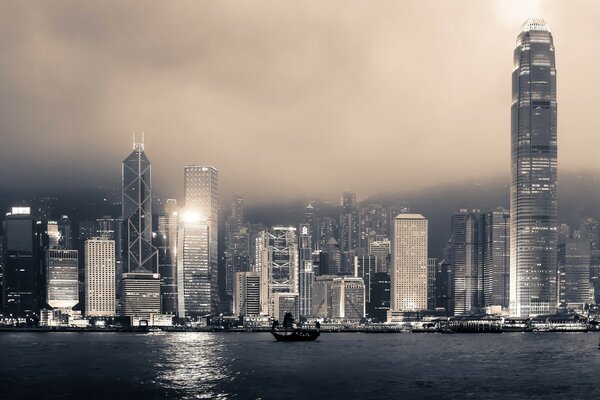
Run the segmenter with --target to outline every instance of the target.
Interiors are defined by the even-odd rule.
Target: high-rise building
[[[312,300],[312,288],[314,280],[314,269],[312,259],[312,246],[310,225],[305,223],[299,226],[298,244],[299,264],[298,280],[299,294],[299,317],[305,317],[310,316]]]
[[[163,313],[176,314],[178,309],[177,284],[177,247],[179,220],[179,214],[177,204],[175,199],[167,199],[165,207],[164,213],[158,216],[158,229],[156,241],[159,255],[158,268],[161,279],[161,300]]]
[[[256,260],[255,271],[261,273],[261,313],[264,315],[270,315],[276,318],[274,304],[275,293],[294,293],[298,294],[299,285],[298,284],[298,247],[296,229],[295,227],[273,226],[269,231],[263,231],[257,236],[256,243]],[[295,316],[299,316],[296,312]]]
[[[320,275],[341,275],[343,271],[342,266],[342,256],[339,245],[337,241],[334,237],[330,237],[325,245],[322,249],[320,255],[319,270]]]
[[[389,272],[375,272],[370,274],[369,281],[369,288],[367,308],[367,313],[368,317],[373,319],[376,322],[385,322],[387,317],[387,313],[390,308],[390,276]]]
[[[447,315],[454,315],[454,306],[453,302],[454,298],[454,281],[452,268],[452,264],[447,261],[443,260],[438,263],[436,271],[435,304],[436,309],[441,308],[446,310]]]
[[[337,231],[338,229],[336,221],[332,218],[328,217],[323,217],[318,219],[318,249],[324,249],[331,238],[335,238],[337,235]]]
[[[42,277],[40,265],[40,255],[41,237],[38,226],[28,207],[12,207],[11,212],[7,213],[4,225],[4,270],[3,274],[4,294],[3,304],[6,315],[11,315],[15,317],[34,317],[39,315],[42,298]]]
[[[78,266],[78,250],[56,249],[50,249],[47,251],[46,270],[46,302],[50,307],[69,310],[79,303]]]
[[[365,286],[362,278],[352,277],[337,277],[333,279],[331,287],[331,300],[332,318],[350,322],[358,323],[365,315]]]
[[[67,215],[62,215],[60,219],[57,221],[60,235],[59,247],[63,249],[73,249],[73,240],[72,225],[70,220]]]
[[[349,251],[354,250],[360,246],[360,216],[356,202],[356,194],[352,192],[347,191],[343,193],[341,202],[340,223],[340,249],[343,251]]]
[[[484,272],[483,279],[484,301],[484,306],[500,306],[503,308],[509,308],[510,242],[510,216],[509,211],[499,207],[494,211],[490,212],[486,215],[485,230],[485,239]]]
[[[313,248],[313,250],[317,250],[319,243],[318,239],[319,229],[317,209],[310,203],[309,203],[304,210],[304,214],[303,223],[308,225],[309,227],[311,237],[311,241]]]
[[[419,214],[399,214],[394,220],[394,231],[392,251],[391,276],[391,311],[415,311],[427,309],[427,293],[428,223],[426,218]]]
[[[209,315],[213,312],[212,294],[213,286],[211,267],[209,257],[210,248],[209,243],[209,226],[205,220],[201,220],[197,212],[185,210],[180,216],[178,231],[177,272],[178,314],[181,318],[186,317],[195,319]]]
[[[313,292],[311,316],[317,318],[331,318],[332,314],[332,293],[331,289],[334,279],[338,277],[334,275],[322,275],[316,277],[313,286]]]
[[[48,248],[50,249],[54,249],[59,247],[60,237],[59,227],[57,221],[47,221],[47,226],[46,233],[48,237]]]
[[[298,318],[299,308],[298,293],[286,292],[277,292],[273,294],[273,313],[272,317],[280,322],[284,321],[285,315],[289,312],[294,318]]]
[[[122,282],[123,312],[124,316],[149,318],[151,314],[160,314],[160,280],[158,272],[158,251],[152,244],[152,202],[151,179],[151,164],[144,151],[144,144],[139,142],[133,144],[133,152],[122,162],[122,206],[124,265],[124,272]],[[158,293],[158,303],[156,297]]]
[[[376,272],[388,272],[388,266],[391,253],[391,241],[384,239],[382,240],[374,240],[369,243],[369,254],[377,257],[377,267]]]
[[[557,271],[557,118],[555,52],[552,35],[543,19],[529,19],[524,24],[518,36],[514,53],[514,66],[512,77],[511,137],[512,163],[510,253],[510,309],[512,315],[524,317],[555,312],[557,305],[556,277]]]
[[[228,296],[232,295],[234,275],[238,272],[246,272],[250,270],[250,236],[247,228],[244,224],[244,198],[236,194],[233,198],[230,217],[226,220],[225,229],[225,291]]]
[[[580,236],[578,237],[567,237],[563,241],[559,241],[558,249],[559,269],[559,300],[561,307],[571,309],[584,309],[585,305],[591,303],[590,292],[590,240],[588,236]]]
[[[427,274],[428,278],[427,297],[427,310],[435,310],[436,307],[435,302],[435,295],[436,279],[437,265],[438,263],[437,258],[428,258],[428,265]]]
[[[218,173],[215,167],[194,165],[185,167],[184,172],[185,209],[187,222],[201,230],[183,229],[183,240],[187,243],[183,248],[182,257],[188,260],[187,266],[192,269],[201,268],[202,279],[209,279],[208,291],[197,292],[196,295],[204,298],[196,300],[201,304],[209,303],[211,313],[217,313],[219,306],[218,277]],[[193,260],[185,254],[187,251],[198,255],[200,259]],[[188,232],[200,240],[188,241],[185,237]],[[206,235],[206,241],[199,237]],[[192,276],[185,271],[186,266],[183,266],[185,274]],[[243,213],[238,217],[243,219]],[[201,264],[198,268],[195,264]],[[202,246],[200,248],[193,246]]]
[[[116,312],[115,273],[115,241],[103,238],[92,238],[85,241],[84,249],[85,267],[85,314],[88,316],[114,316]]]
[[[257,316],[261,314],[260,299],[260,274],[257,272],[238,272],[235,276],[233,303],[233,311],[234,315],[243,316],[250,315]]]
[[[451,260],[454,276],[454,315],[467,315],[483,306],[483,282],[484,234],[485,230],[484,221],[484,216],[478,209],[470,211],[462,209],[451,217]]]

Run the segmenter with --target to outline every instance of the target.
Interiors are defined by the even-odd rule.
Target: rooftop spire
[[[144,151],[144,132],[141,132],[141,135],[138,139],[138,136],[134,130],[133,135],[133,150],[139,150]]]

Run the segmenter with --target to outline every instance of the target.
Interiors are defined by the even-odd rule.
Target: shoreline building
[[[53,308],[69,311],[79,303],[78,259],[78,251],[67,249],[50,249],[47,251],[46,270],[46,303]]]
[[[115,269],[115,241],[99,237],[87,239],[84,244],[85,272],[85,316],[114,316],[116,312]]]
[[[393,320],[393,313],[423,310],[427,309],[428,265],[428,220],[420,214],[399,214],[394,220],[394,229],[390,277],[391,297],[390,311],[388,313],[388,321]]]
[[[161,294],[162,312],[166,314],[176,314],[178,305],[177,278],[177,249],[179,216],[176,199],[167,199],[163,215],[158,215],[157,249],[159,254],[158,259],[158,266],[161,282]]]
[[[151,180],[151,164],[144,151],[144,143],[134,141],[133,152],[122,162],[122,209],[124,264],[124,273],[122,279],[123,315],[131,317],[150,319],[151,314],[161,314],[160,277],[157,270],[158,264],[158,251],[152,244],[152,203]]]
[[[485,306],[500,306],[504,309],[508,309],[509,305],[510,256],[510,216],[509,211],[499,207],[494,211],[489,212],[486,217],[485,230],[484,280],[483,285]]]
[[[3,307],[6,315],[17,317],[35,317],[39,315],[42,298],[42,281],[39,250],[41,240],[36,221],[31,212],[30,207],[12,207],[11,211],[7,213],[4,223],[4,234],[3,251],[4,255],[3,276]]]
[[[193,165],[184,167],[185,212],[180,221],[178,252],[178,281],[180,318],[184,315],[197,317],[216,314],[219,310],[218,271],[218,170],[211,166]]]
[[[451,259],[454,275],[454,315],[468,315],[476,311],[483,306],[483,281],[484,239],[484,215],[477,209],[470,211],[466,209],[462,209],[451,217]]]
[[[298,245],[296,231],[295,227],[274,226],[268,231],[262,231],[257,235],[256,244],[256,263],[254,271],[260,273],[261,277],[261,314],[275,317],[275,293],[293,293],[298,296],[299,287],[298,280]],[[297,312],[293,317],[298,317]]]
[[[555,312],[557,307],[557,113],[555,51],[552,35],[544,19],[529,19],[524,24],[517,38],[514,54],[514,68],[512,74],[511,139],[511,167],[512,175],[510,217],[510,312],[513,316],[526,317]]]

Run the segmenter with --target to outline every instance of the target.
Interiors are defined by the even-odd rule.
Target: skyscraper
[[[511,141],[512,163],[511,208],[510,213],[511,217],[510,306],[511,314],[524,317],[554,312],[557,305],[556,277],[557,273],[557,114],[555,52],[552,35],[543,19],[530,19],[525,22],[517,39],[514,55],[514,68],[512,74]]]
[[[79,303],[78,270],[78,251],[65,249],[50,249],[47,251],[46,272],[46,302],[50,307],[69,310]]]
[[[115,241],[103,238],[92,238],[85,241],[85,248],[84,252],[85,262],[85,314],[88,316],[114,316],[116,312],[115,295]]]
[[[349,191],[343,193],[341,202],[340,223],[340,249],[343,251],[351,251],[359,247],[360,243],[360,215],[356,203],[356,194]]]
[[[451,259],[454,275],[454,315],[467,315],[483,305],[483,289],[484,230],[484,215],[477,209],[470,211],[462,209],[451,217]]]
[[[195,296],[203,296],[193,301],[209,305],[211,313],[217,313],[219,305],[218,279],[218,173],[215,167],[194,165],[185,167],[184,172],[185,210],[184,223],[189,225],[180,234],[180,238],[187,243],[182,248],[183,254],[179,253],[184,258],[183,273],[187,276],[192,276],[187,273],[186,268],[197,268],[196,263],[202,264],[201,278],[198,274],[198,279],[207,280],[202,286],[208,284],[207,289],[196,293]],[[187,256],[186,252],[196,253],[199,258],[193,259]],[[186,237],[188,233],[197,238],[189,242]],[[189,293],[183,293],[189,298]]]
[[[157,271],[158,263],[158,252],[152,244],[152,217],[151,164],[144,151],[144,145],[141,141],[133,144],[133,152],[122,162],[122,206],[124,261],[124,271],[122,283],[123,303],[123,315],[134,317],[141,316],[149,319],[149,314],[160,314],[160,279]]]
[[[177,204],[175,199],[168,199],[163,214],[158,216],[157,248],[159,253],[159,262],[158,267],[161,280],[161,292],[162,312],[174,314],[177,313],[177,248],[179,217]]]
[[[231,208],[231,215],[227,220],[225,226],[225,291],[228,296],[233,295],[234,277],[237,272],[247,272],[250,268],[250,245],[248,229],[244,225],[244,198],[238,195],[234,195]]]
[[[399,214],[394,220],[394,233],[392,250],[391,277],[391,311],[412,311],[425,310],[427,306],[427,296],[428,276],[427,272],[428,260],[428,221],[421,214]]]
[[[507,309],[509,305],[509,284],[510,262],[510,216],[509,211],[499,207],[494,211],[490,212],[486,215],[485,232],[484,278],[483,286],[485,306],[500,306]]]
[[[40,239],[36,224],[29,207],[12,207],[11,212],[7,213],[4,228],[4,307],[6,314],[18,317],[32,317],[38,314],[41,306],[42,280],[39,255]]]
[[[294,227],[275,226],[268,231],[263,231],[257,236],[256,243],[256,260],[255,271],[261,273],[261,313],[264,315],[270,315],[276,317],[275,312],[275,293],[294,293],[298,294],[298,247],[296,231]]]
[[[307,223],[299,225],[298,247],[299,261],[299,270],[298,274],[299,278],[299,316],[305,317],[310,315],[312,298],[312,288],[314,280],[314,271],[312,259],[312,249],[310,225]]]

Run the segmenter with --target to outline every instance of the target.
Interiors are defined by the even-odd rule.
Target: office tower
[[[122,310],[123,286],[122,281],[124,269],[123,271],[122,232],[122,220],[119,218],[114,218],[110,216],[105,216],[96,219],[93,237],[99,237],[115,241],[115,280],[117,304],[117,312],[121,314]]]
[[[261,314],[260,299],[260,274],[257,272],[237,272],[235,276],[233,303],[233,315],[242,316],[250,315],[257,316]]]
[[[368,285],[368,291],[367,316],[375,322],[385,322],[387,317],[387,313],[390,308],[390,276],[389,272],[374,272],[370,274]]]
[[[331,300],[332,318],[350,322],[358,323],[365,315],[365,286],[362,278],[352,277],[337,277],[333,279],[331,286]]]
[[[283,322],[286,313],[290,313],[296,319],[298,318],[299,310],[299,297],[298,293],[278,292],[273,294],[273,319]]]
[[[114,316],[116,312],[115,295],[115,241],[103,238],[91,238],[86,240],[84,245],[85,271],[85,316]]]
[[[66,249],[50,249],[47,251],[46,270],[46,302],[50,307],[55,308],[69,310],[79,303],[78,266],[78,251]]]
[[[4,236],[0,235],[0,309],[4,308],[3,307],[4,297]]]
[[[63,249],[73,249],[73,240],[72,225],[70,220],[67,215],[62,215],[60,219],[57,222],[60,235],[59,243],[59,247]]]
[[[314,280],[314,271],[312,259],[312,237],[309,223],[299,225],[298,245],[299,263],[299,271],[298,273],[299,281],[298,285],[299,289],[299,317],[306,317],[310,315],[312,299],[312,287]]]
[[[391,311],[415,311],[427,309],[427,269],[428,247],[428,221],[421,214],[399,214],[394,220],[394,231],[392,253],[391,278]]]
[[[577,237],[568,237],[558,243],[559,287],[559,300],[561,308],[576,309],[584,310],[586,304],[591,303],[590,292],[590,240],[588,236],[579,236]]]
[[[256,243],[256,260],[255,271],[261,273],[261,313],[264,315],[270,315],[276,318],[274,306],[275,293],[298,293],[298,246],[296,228],[292,227],[274,226],[268,231],[263,231],[257,236]]]
[[[231,208],[232,208],[230,217],[226,220],[225,233],[225,291],[228,296],[232,295],[234,275],[238,272],[246,272],[250,270],[250,237],[248,228],[244,224],[244,199],[240,196],[234,195]]]
[[[484,303],[485,306],[500,306],[504,309],[509,307],[510,241],[510,216],[509,211],[499,207],[494,211],[490,212],[486,215],[485,230],[484,273],[483,277]]]
[[[452,266],[450,262],[444,260],[439,262],[436,271],[435,303],[436,309],[442,308],[446,310],[447,315],[454,315],[454,280]]]
[[[180,216],[178,229],[177,271],[178,313],[179,317],[196,319],[210,315],[214,311],[211,294],[213,289],[213,285],[209,255],[210,250],[209,241],[209,226],[205,220],[201,220],[198,212],[184,210]]]
[[[218,279],[218,172],[214,167],[208,166],[186,166],[184,170],[185,213],[191,217],[191,224],[201,230],[184,228],[184,240],[192,247],[183,247],[183,258],[190,262],[186,265],[190,268],[202,270],[202,280],[209,279],[208,291],[203,290],[194,295],[203,297],[195,300],[199,303],[210,305],[210,313],[217,313],[219,305]],[[194,261],[184,253],[189,252],[198,254],[200,258]],[[198,239],[188,242],[185,237],[186,231]],[[205,234],[206,240],[197,240]]]
[[[356,203],[356,194],[351,192],[347,191],[343,193],[341,202],[340,221],[340,249],[343,251],[350,251],[359,247],[360,243],[360,215]]]
[[[162,313],[176,314],[178,306],[177,287],[177,247],[179,220],[179,214],[177,204],[175,199],[167,199],[165,207],[164,214],[158,216],[157,248],[159,255],[158,268],[161,281],[161,293]]]
[[[525,22],[517,39],[514,55],[514,67],[512,75],[511,140],[512,156],[511,214],[510,305],[511,315],[524,317],[555,312],[557,304],[556,286],[557,264],[557,116],[555,54],[552,35],[543,19],[530,19]]]
[[[158,251],[152,244],[152,202],[151,179],[151,164],[144,151],[144,144],[139,142],[133,144],[133,152],[122,162],[122,218],[124,263],[123,267],[122,286],[123,315],[133,317],[150,318],[150,314],[160,314],[160,279],[157,271],[158,261]]]
[[[42,294],[42,279],[39,254],[41,242],[41,236],[36,223],[29,207],[12,207],[11,212],[7,213],[4,225],[4,271],[3,275],[4,283],[4,297],[3,302],[5,315],[16,317],[34,317],[39,314]]]
[[[318,241],[319,234],[319,222],[317,209],[310,203],[309,203],[304,210],[304,214],[303,223],[308,225],[309,227],[311,238],[311,243],[314,250],[319,250],[319,239]]]
[[[463,209],[451,217],[451,259],[454,275],[454,309],[455,315],[467,315],[483,305],[483,266],[484,234],[485,230],[484,223],[484,216],[477,209],[470,211]]]
[[[428,265],[427,274],[428,278],[427,297],[427,310],[435,310],[436,306],[435,305],[435,291],[436,279],[437,265],[438,263],[437,258],[428,258]]]
[[[319,271],[319,275],[338,275],[342,274],[342,256],[339,245],[337,241],[334,237],[330,237],[326,244],[322,249],[320,254]]]
[[[47,226],[46,233],[48,237],[48,248],[50,249],[54,249],[59,247],[60,238],[60,234],[59,230],[58,223],[57,221],[47,221]]]
[[[311,316],[317,318],[331,318],[332,314],[332,299],[331,297],[332,293],[331,289],[334,279],[338,277],[334,275],[322,275],[316,277],[313,286],[313,292]]]
[[[376,257],[377,261],[377,267],[376,272],[388,272],[389,261],[391,252],[391,242],[385,238],[381,240],[374,240],[369,243],[369,254]]]
[[[337,222],[333,218],[327,217],[323,217],[318,219],[318,230],[319,228],[318,237],[318,249],[324,249],[331,238],[335,238],[337,235]]]

